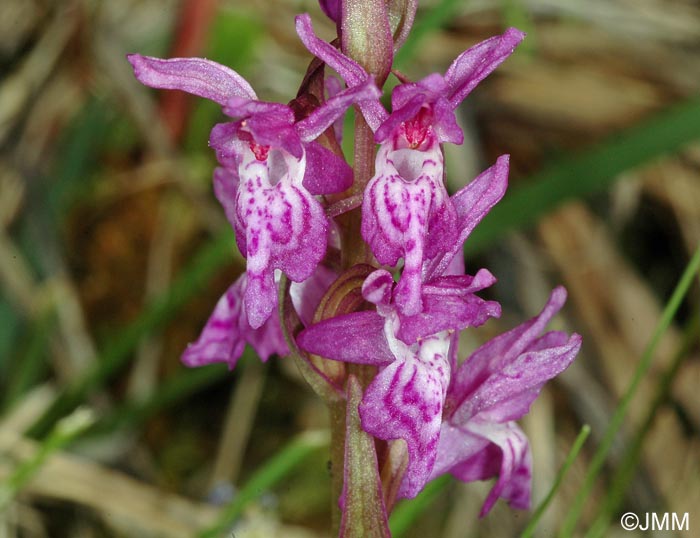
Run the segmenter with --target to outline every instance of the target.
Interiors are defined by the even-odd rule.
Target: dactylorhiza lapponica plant
[[[512,28],[461,53],[443,74],[433,73],[414,83],[395,71],[400,83],[392,91],[390,113],[381,104],[382,87],[392,69],[393,56],[408,35],[416,10],[416,0],[338,0],[321,2],[324,12],[336,22],[339,38],[329,43],[317,37],[308,14],[296,17],[296,33],[314,57],[296,97],[287,104],[260,101],[249,83],[230,68],[199,58],[160,59],[133,54],[128,57],[138,80],[153,88],[181,90],[217,102],[230,120],[213,126],[210,141],[220,166],[214,171],[214,190],[231,224],[248,269],[219,300],[199,339],[185,350],[182,361],[190,367],[225,361],[233,369],[247,342],[265,362],[271,355],[292,356],[310,385],[331,409],[331,454],[337,530],[340,536],[389,536],[387,517],[398,499],[415,497],[431,479],[446,473],[466,482],[497,477],[481,511],[484,516],[500,497],[516,508],[529,508],[532,463],[528,440],[515,421],[523,416],[545,383],[568,367],[580,349],[581,337],[543,329],[565,302],[565,289],[556,287],[540,315],[481,346],[459,365],[457,358],[458,332],[500,316],[500,305],[476,294],[496,281],[486,268],[467,275],[461,248],[477,224],[505,193],[509,166],[507,155],[450,197],[444,185],[443,144],[462,144],[463,136],[454,112],[471,91],[513,52],[525,34]],[[351,106],[357,109],[352,167],[338,144],[343,116]]]

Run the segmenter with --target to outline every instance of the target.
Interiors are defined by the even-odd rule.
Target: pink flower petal
[[[236,209],[236,197],[239,181],[238,174],[229,168],[218,167],[214,170],[213,181],[214,192],[217,199],[221,204],[224,209],[226,217],[233,226],[236,221],[235,213]],[[243,230],[238,230],[237,233],[243,233]]]
[[[296,16],[296,30],[301,40],[308,50],[333,69],[340,75],[350,88],[365,84],[370,77],[359,64],[346,56],[332,45],[322,40],[315,35],[310,16],[306,14]],[[373,131],[386,119],[388,115],[379,101],[375,99],[369,99],[359,102],[363,115]]]
[[[441,250],[452,244],[456,214],[450,202],[442,180],[443,170],[442,154],[438,146],[430,151],[420,151],[407,149],[393,151],[387,142],[380,148],[376,166],[377,175],[369,182],[365,192],[361,230],[363,238],[370,246],[378,261],[383,264],[396,265],[400,257],[404,257],[404,267],[401,279],[395,293],[395,301],[404,315],[413,315],[422,309],[421,298],[422,267],[425,260],[439,254]]]
[[[494,372],[475,389],[460,408],[456,420],[465,415],[477,415],[480,419],[496,422],[502,422],[519,419],[527,413],[531,404],[537,396],[545,383],[559,374],[569,366],[579,351],[581,344],[580,336],[575,334],[568,338],[562,332],[553,334],[565,340],[558,345],[535,351],[529,350],[520,354],[513,360]]]
[[[303,152],[302,142],[295,128],[293,111],[287,106],[282,104],[250,100],[232,96],[224,108],[224,112],[231,117],[243,119],[237,125],[236,137],[241,138],[246,132],[257,145],[283,149],[297,159],[301,159]]]
[[[384,365],[393,361],[395,358],[386,341],[384,328],[386,320],[374,311],[364,311],[333,317],[312,325],[301,332],[297,337],[296,341],[300,348],[310,353],[334,360],[362,364]]]
[[[259,327],[276,307],[277,299],[272,274],[275,269],[281,269],[292,281],[300,282],[311,276],[325,254],[328,224],[323,209],[319,203],[301,184],[303,176],[304,161],[297,161],[289,155],[271,153],[267,160],[279,158],[280,177],[271,177],[269,164],[258,160],[249,151],[240,166],[240,185],[237,193],[234,226],[239,247],[246,258],[249,283],[245,300],[251,326]],[[273,185],[270,180],[278,181]],[[270,165],[274,169],[275,163]]]
[[[469,399],[490,376],[497,376],[513,363],[517,363],[519,357],[537,343],[542,332],[551,319],[562,307],[566,298],[566,291],[562,286],[554,289],[549,300],[540,314],[517,327],[489,341],[476,350],[460,367],[454,375],[450,393],[458,408],[453,418],[457,423],[463,423],[482,407]],[[574,335],[573,340],[563,348],[556,348],[556,353],[561,353],[562,361],[573,360],[571,353],[580,343],[580,337]],[[548,379],[558,374],[562,365],[556,360],[556,366],[552,365],[551,376],[543,380],[542,384]],[[546,364],[542,367],[549,373],[549,368]]]
[[[440,432],[444,399],[450,375],[448,357],[450,339],[445,332],[422,340],[419,344],[409,347],[398,341],[391,343],[397,357],[395,361],[380,372],[367,389],[359,410],[364,430],[380,439],[389,440],[401,439],[406,442],[409,455],[409,463],[398,493],[399,497],[415,497],[422,489],[430,476],[435,459]]]
[[[500,156],[494,165],[483,172],[466,186],[451,197],[451,201],[457,212],[457,227],[459,231],[452,245],[440,256],[431,263],[427,273],[427,278],[444,274],[448,266],[455,257],[462,257],[462,246],[477,225],[503,196],[506,192],[509,169],[509,155]]]
[[[243,274],[218,301],[198,340],[187,347],[182,357],[183,363],[191,368],[218,362],[227,363],[232,370],[242,354],[246,343],[251,345],[264,362],[273,354],[286,355],[288,351],[283,336],[278,316],[274,314],[259,329],[253,329],[248,323],[243,303],[243,297],[246,286],[246,278]]]
[[[431,479],[448,472],[463,482],[470,482],[498,477],[482,507],[480,517],[485,516],[499,498],[505,499],[513,508],[528,509],[530,505],[532,458],[526,436],[514,422],[501,423],[490,423],[470,422],[468,426],[457,428],[447,425],[443,426],[439,443],[438,456]]]
[[[363,283],[362,290],[362,294],[365,300],[376,305],[381,314],[383,309],[386,313],[391,301],[394,282],[392,275],[387,270],[379,269],[370,274]]]
[[[354,104],[370,101],[377,101],[381,95],[381,91],[376,86],[372,79],[368,77],[358,84],[344,90],[325,101],[322,106],[318,107],[307,117],[299,121],[296,126],[302,141],[308,142],[317,138]]]
[[[248,99],[256,99],[256,94],[250,85],[238,73],[227,67],[212,61],[200,58],[184,58],[162,59],[132,54],[128,54],[127,59],[132,65],[136,78],[143,84],[153,88],[181,90],[213,101],[224,106],[230,98],[236,96]]]
[[[352,185],[353,179],[353,171],[343,158],[338,156],[330,150],[315,142],[305,144],[306,158],[306,169],[303,181],[304,188],[310,193],[315,195],[339,193],[344,191]]]
[[[524,33],[514,28],[509,28],[504,34],[490,38],[472,47],[458,56],[453,62],[445,74],[445,78],[451,90],[449,100],[455,109],[479,83],[490,74],[506,59],[512,54],[515,48],[525,37]]]
[[[322,11],[332,20],[337,23],[339,19],[340,15],[340,0],[318,0]]]

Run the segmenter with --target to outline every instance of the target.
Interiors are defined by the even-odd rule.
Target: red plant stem
[[[374,172],[375,149],[374,134],[362,115],[357,110],[355,123],[354,170],[354,180],[350,196],[361,195],[365,189]],[[349,267],[362,263],[372,263],[373,256],[369,247],[363,240],[361,236],[361,207],[344,214],[341,223],[344,237],[343,246],[344,267]]]
[[[206,45],[207,35],[215,16],[218,2],[217,0],[183,0],[179,14],[173,43],[169,57],[182,57],[201,56]],[[160,112],[168,129],[172,141],[176,143],[182,140],[185,132],[192,107],[192,98],[184,92],[160,92]]]

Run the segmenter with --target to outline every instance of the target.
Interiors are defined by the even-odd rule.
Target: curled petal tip
[[[490,38],[475,45],[458,56],[448,69],[445,75],[446,80],[451,89],[449,99],[452,107],[456,108],[477,85],[490,74],[504,61],[512,54],[515,48],[524,38],[524,33],[514,28],[509,28],[504,34]]]
[[[226,362],[229,369],[233,369],[243,352],[246,342],[256,350],[262,361],[266,361],[272,354],[284,355],[288,353],[277,315],[273,315],[262,327],[255,329],[249,325],[245,309],[241,307],[246,286],[246,278],[244,274],[233,284],[220,299],[196,342],[189,344],[182,356],[181,360],[187,367],[196,367],[219,362]]]
[[[383,269],[379,269],[370,274],[365,280],[362,287],[362,293],[364,298],[368,301],[376,305],[388,305],[391,299],[392,290],[394,282],[391,273]]]
[[[526,36],[526,33],[514,27],[510,27],[503,33],[503,38],[513,42],[515,46],[520,43]]]
[[[565,303],[567,298],[567,291],[565,287],[561,286],[558,286],[553,289],[543,311],[542,315],[549,319],[561,309]]]
[[[562,303],[566,300],[568,293],[565,287],[561,285],[559,285],[552,290],[551,296],[559,299],[563,302]]]

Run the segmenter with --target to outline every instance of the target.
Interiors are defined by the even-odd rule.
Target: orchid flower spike
[[[482,516],[488,513],[498,498],[505,498],[514,508],[527,509],[530,503],[531,456],[527,439],[515,422],[524,416],[546,382],[558,375],[570,365],[581,347],[581,338],[578,334],[568,335],[557,330],[540,335],[548,322],[562,307],[566,297],[565,288],[557,287],[542,311],[538,316],[484,344],[460,365],[453,377],[447,394],[435,465],[432,470],[431,479],[448,472],[462,481],[483,480],[498,477],[481,510]]]
[[[147,86],[164,89],[178,89],[213,101],[221,105],[225,113],[238,121],[215,125],[210,140],[221,166],[214,174],[215,192],[235,230],[238,246],[247,260],[247,282],[244,298],[248,321],[253,329],[261,328],[277,306],[277,295],[273,276],[275,269],[281,269],[292,281],[300,282],[308,278],[325,255],[328,224],[323,208],[314,195],[341,192],[349,187],[352,181],[352,171],[342,159],[315,141],[353,103],[369,99],[376,100],[380,93],[371,79],[335,95],[304,118],[295,118],[294,110],[285,104],[260,102],[250,85],[233,70],[206,59],[158,59],[133,54],[128,56],[138,80]]]

